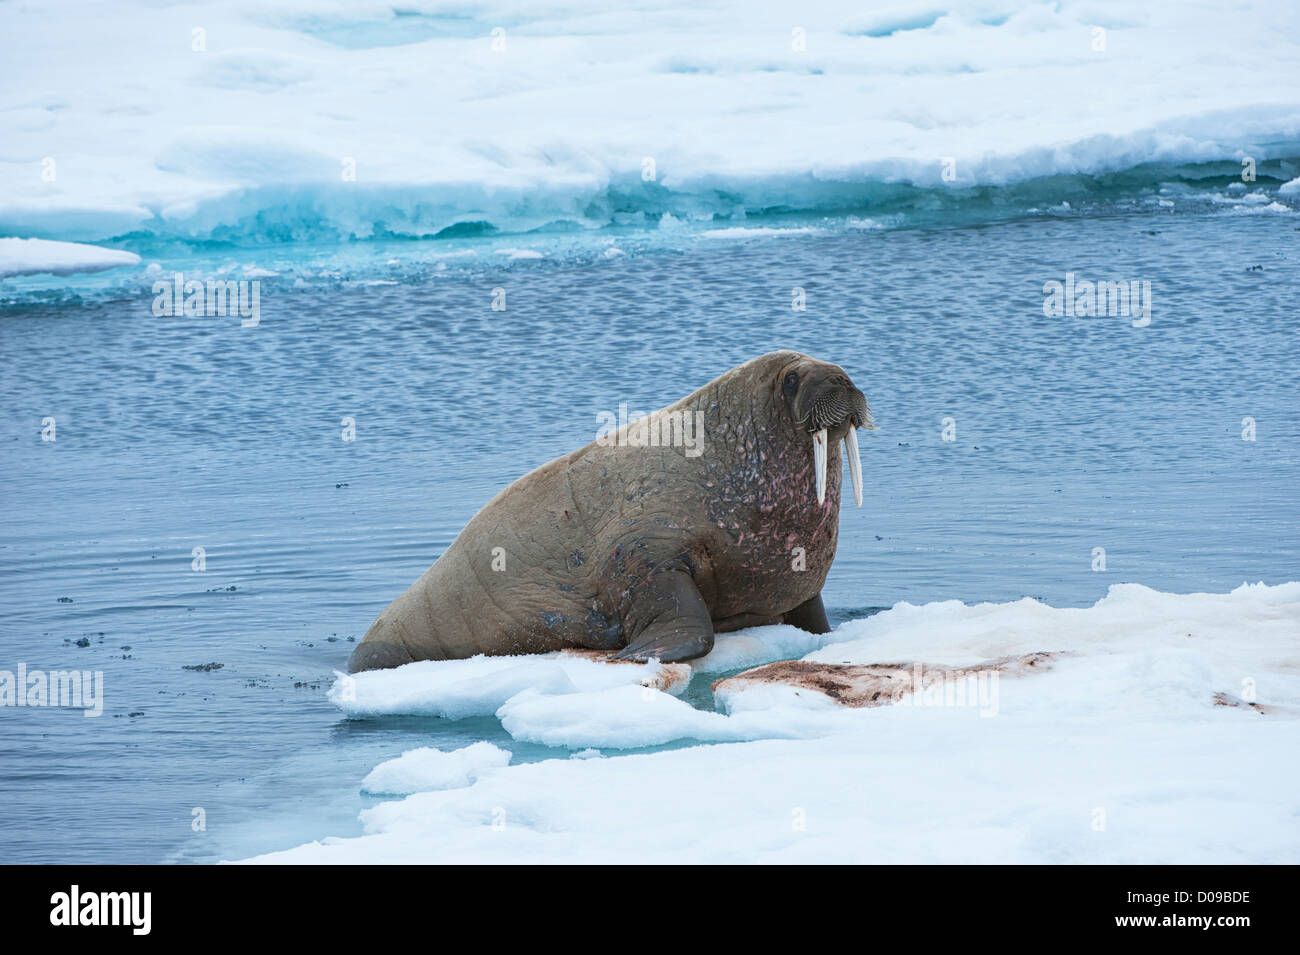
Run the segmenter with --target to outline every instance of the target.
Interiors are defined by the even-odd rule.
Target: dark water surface
[[[1028,220],[967,229],[853,232],[715,243],[703,251],[658,253],[567,265],[524,261],[476,275],[450,275],[420,284],[298,289],[263,282],[260,326],[242,329],[237,318],[155,319],[148,299],[0,309],[0,668],[103,670],[106,706],[97,720],[70,709],[0,708],[0,861],[153,861],[235,858],[358,830],[359,780],[377,763],[416,746],[455,747],[484,737],[514,750],[517,761],[568,754],[511,741],[494,720],[401,719],[347,722],[324,699],[325,690],[374,616],[431,563],[478,508],[514,477],[595,437],[598,410],[657,409],[757,353],[788,346],[843,365],[872,402],[879,430],[862,434],[865,506],[846,510],[825,602],[839,621],[899,601],[1042,599],[1055,605],[1091,605],[1112,583],[1137,582],[1167,591],[1227,591],[1244,582],[1300,579],[1300,408],[1297,403],[1300,236],[1294,215],[1172,214]],[[1120,317],[1045,317],[1043,283],[1069,271],[1089,280],[1150,280],[1154,304],[1149,328]],[[792,287],[807,289],[807,312],[791,311]],[[56,418],[57,442],[40,440],[42,418]],[[495,287],[507,289],[507,311],[490,309]],[[342,417],[356,419],[356,441],[342,441]],[[192,570],[193,548],[205,548],[206,570]],[[192,831],[194,808],[205,810],[206,831]],[[951,417],[957,440],[942,441],[942,419]],[[1105,548],[1106,571],[1094,572],[1094,548]],[[1255,420],[1256,441],[1241,439],[1246,417]]]

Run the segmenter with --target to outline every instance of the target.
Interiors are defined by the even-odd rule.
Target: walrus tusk
[[[825,500],[827,464],[827,430],[823,428],[813,434],[815,477],[815,487],[818,506],[822,505]]]
[[[862,472],[858,441],[855,429],[851,423],[844,440],[846,455],[848,460],[855,502],[858,507],[862,507]]]

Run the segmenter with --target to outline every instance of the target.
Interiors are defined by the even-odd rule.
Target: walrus
[[[350,658],[351,672],[394,667],[415,661],[548,652],[572,647],[608,651],[614,660],[677,662],[701,656],[712,648],[715,634],[780,621],[818,634],[830,630],[820,593],[836,551],[841,484],[841,445],[846,449],[855,501],[861,507],[862,478],[857,428],[874,428],[867,400],[841,367],[786,350],[765,354],[727,372],[666,408],[626,424],[514,481],[481,509],[429,569],[377,617]]]

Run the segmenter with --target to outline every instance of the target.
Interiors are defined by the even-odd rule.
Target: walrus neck
[[[800,431],[791,420],[784,403],[769,387],[729,387],[724,378],[711,387],[704,420],[711,439],[716,436],[721,451],[734,465],[745,464],[767,471],[767,462],[785,460],[790,455],[811,456],[811,436]]]

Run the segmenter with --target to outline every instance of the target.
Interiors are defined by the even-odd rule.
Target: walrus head
[[[819,506],[825,502],[828,443],[842,441],[849,466],[856,506],[862,505],[862,469],[856,432],[858,428],[874,428],[871,412],[863,394],[839,366],[796,354],[781,366],[775,385],[797,432],[806,434],[813,447],[815,492]]]

